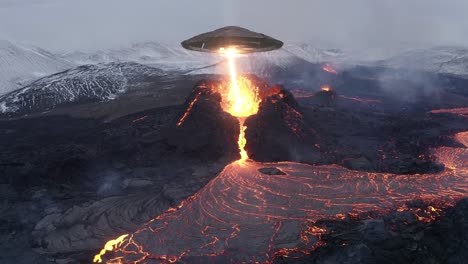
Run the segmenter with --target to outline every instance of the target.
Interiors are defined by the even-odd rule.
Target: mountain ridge
[[[133,87],[145,82],[149,79],[166,75],[164,71],[144,65],[131,62],[123,63],[117,63],[89,65],[84,65],[57,73],[40,79],[22,88],[4,95],[0,97],[0,113],[7,115],[15,113],[21,113],[26,114],[32,112],[46,111],[66,103],[103,101],[115,99],[115,97]]]
[[[67,60],[65,60],[43,49],[33,46],[29,46],[24,44],[12,42],[4,39],[0,39],[0,95],[7,93],[20,88],[25,85],[41,77],[43,77],[77,66],[77,65]]]

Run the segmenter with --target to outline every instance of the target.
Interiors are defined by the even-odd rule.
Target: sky
[[[165,43],[177,43],[198,34],[228,25],[237,25],[275,37],[286,42],[307,43],[320,47],[364,49],[369,48],[394,48],[403,46],[420,47],[445,45],[468,46],[468,0],[291,0],[125,0],[0,0],[0,37],[31,44],[53,51],[87,51],[122,47],[136,42],[153,41]]]

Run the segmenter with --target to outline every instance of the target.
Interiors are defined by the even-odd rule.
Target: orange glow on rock
[[[321,91],[330,92],[332,91],[332,88],[329,86],[327,85],[325,85],[320,88]]]
[[[326,65],[322,66],[322,69],[327,72],[330,73],[334,74],[338,74],[337,70],[336,70],[329,64],[324,64]]]

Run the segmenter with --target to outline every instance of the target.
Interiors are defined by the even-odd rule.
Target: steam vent
[[[283,46],[283,42],[266,35],[248,30],[244,28],[235,26],[228,26],[209,32],[198,35],[182,42],[181,44],[184,48],[195,51],[215,53],[219,53],[228,48],[234,48],[240,53],[244,54],[249,53],[269,51],[279,49]]]

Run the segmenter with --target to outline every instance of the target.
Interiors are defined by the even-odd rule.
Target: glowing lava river
[[[169,210],[148,223],[141,229],[109,244],[107,248],[110,252],[103,255],[103,260],[109,263],[163,263],[186,259],[189,263],[248,262],[268,262],[279,252],[297,249],[311,249],[320,245],[319,234],[327,231],[314,228],[314,222],[323,218],[341,218],[346,214],[351,212],[382,211],[399,206],[404,202],[417,199],[437,200],[441,199],[453,201],[468,195],[468,150],[460,148],[444,148],[434,150],[434,155],[446,165],[446,170],[439,174],[417,175],[400,175],[352,171],[338,166],[313,166],[288,162],[267,164],[248,161],[235,162],[227,166],[221,173],[199,192],[182,203],[178,208]],[[275,167],[282,171],[285,175],[266,175],[257,170],[265,167]],[[468,132],[457,134],[456,138],[462,143],[468,145]]]

